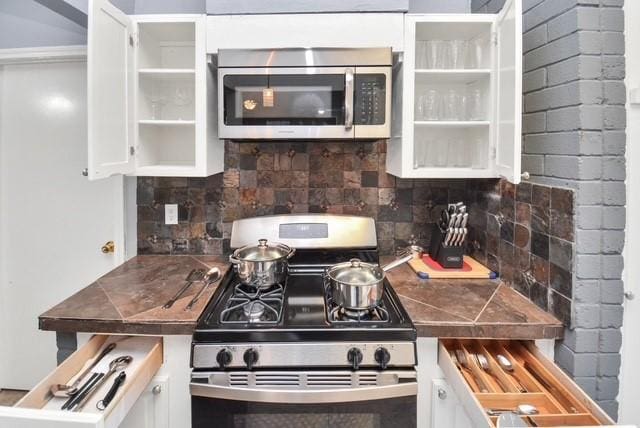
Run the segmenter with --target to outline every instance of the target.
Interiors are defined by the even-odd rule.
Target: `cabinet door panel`
[[[129,149],[134,146],[135,130],[133,116],[134,105],[133,100],[135,80],[133,74],[133,45],[131,20],[122,12],[106,0],[90,0],[89,9],[87,70],[88,76],[88,155],[89,179],[99,179],[119,173],[132,173],[134,168],[133,156]]]
[[[522,11],[521,0],[507,0],[502,10],[497,17],[496,28],[497,41],[496,58],[497,81],[496,126],[496,172],[510,181],[517,184],[520,180],[521,166],[522,75]]]

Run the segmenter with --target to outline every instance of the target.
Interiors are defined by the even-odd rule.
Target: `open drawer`
[[[456,393],[471,420],[474,427],[496,427],[498,416],[489,414],[490,408],[496,411],[513,410],[519,405],[530,405],[535,407],[539,414],[522,417],[527,425],[545,427],[576,426],[611,426],[615,424],[560,368],[546,358],[532,342],[464,339],[443,339],[439,341],[438,362],[452,388]]]
[[[0,427],[23,428],[61,428],[118,427],[163,363],[163,347],[162,338],[142,336],[118,336],[96,335],[70,356],[13,407],[0,407]],[[52,384],[71,384],[79,374],[89,367],[99,354],[112,342],[116,342],[115,348],[104,357],[84,378],[88,379],[94,372],[98,373],[108,371],[110,362],[117,357],[132,356],[130,363],[110,377],[88,398],[81,410],[74,411],[60,410],[67,398],[53,396],[50,391]],[[102,411],[96,407],[97,402],[103,399],[113,384],[116,377],[123,369],[127,377],[108,406]],[[78,385],[85,384],[83,379]]]

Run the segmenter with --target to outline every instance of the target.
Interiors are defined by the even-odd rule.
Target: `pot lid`
[[[241,247],[234,252],[234,256],[245,261],[273,261],[290,255],[293,250],[289,247],[283,244],[278,243],[268,244],[267,239],[258,239],[258,245]]]
[[[346,283],[356,286],[362,286],[374,284],[378,282],[384,278],[384,273],[378,266],[363,262],[359,259],[351,259],[349,262],[338,264],[329,269],[328,274],[331,278],[339,282]]]

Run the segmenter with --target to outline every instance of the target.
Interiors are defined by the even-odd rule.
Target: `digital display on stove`
[[[328,223],[288,223],[288,224],[279,224],[279,239],[315,239],[328,238]]]

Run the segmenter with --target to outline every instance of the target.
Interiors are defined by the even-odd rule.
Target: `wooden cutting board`
[[[495,279],[498,275],[471,257],[465,255],[463,259],[463,267],[459,269],[444,268],[437,262],[427,255],[423,255],[422,259],[415,259],[408,262],[412,268],[420,278],[425,279],[465,278],[466,279]]]

